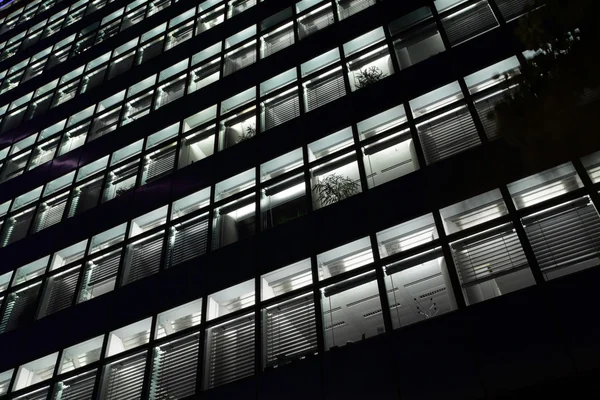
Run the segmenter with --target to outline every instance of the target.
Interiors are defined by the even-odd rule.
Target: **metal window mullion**
[[[260,307],[261,283],[260,274],[258,273],[259,257],[259,252],[253,249],[256,262],[255,265],[255,278],[254,276],[255,284],[255,311],[254,316],[255,320],[254,324],[255,338],[255,375],[259,375],[262,371],[263,366],[262,363],[262,356],[264,344],[262,340],[263,336],[261,319],[262,315],[262,311]]]
[[[402,105],[403,105],[413,143],[419,164],[419,168],[423,168],[427,166],[427,163],[424,154],[422,146],[411,109],[409,101],[405,101]]]
[[[452,49],[452,46],[447,34],[442,23],[440,16],[435,6],[435,2],[432,0],[428,2],[430,10],[443,43],[446,50]]]
[[[507,23],[502,13],[495,0],[488,0],[487,2],[502,30],[506,27]]]
[[[372,252],[374,261],[380,301],[385,330],[386,332],[390,332],[393,330],[393,326],[390,311],[390,307],[387,295],[387,292],[381,259],[379,254],[377,238],[375,233],[371,233],[369,236],[371,244]]]
[[[573,159],[572,162],[588,194],[596,210],[596,212],[600,212],[600,195],[597,188],[596,188],[587,171],[580,159]]]
[[[535,280],[537,284],[544,284],[545,280],[542,273],[532,247],[528,239],[526,232],[518,215],[511,196],[506,186],[502,185],[500,188],[503,198],[505,204],[510,216],[511,216],[513,227],[516,232]]]
[[[197,371],[196,380],[195,393],[200,393],[203,387],[205,359],[207,359],[205,341],[206,343],[206,322],[208,306],[208,298],[205,294],[202,298],[202,306],[200,327],[199,344]],[[204,271],[208,270],[205,267]]]
[[[435,223],[443,253],[447,271],[449,276],[452,289],[458,309],[466,308],[466,302],[462,291],[462,287],[449,243],[444,229],[443,222],[439,211],[435,209],[432,213]]]
[[[86,248],[84,252],[84,255],[81,260],[81,269],[76,286],[74,298],[71,306],[78,304],[83,284],[84,277],[86,270],[87,263],[89,262],[90,256],[90,252],[92,240],[91,238],[87,238]]]
[[[476,128],[477,133],[481,143],[487,143],[488,139],[486,134],[485,129],[482,123],[478,112],[475,106],[469,90],[463,77],[458,79],[458,80],[463,96],[472,119]]]
[[[154,338],[156,334],[157,319],[157,315],[155,313],[151,318],[151,324],[149,338],[147,346],[146,363],[144,374],[144,377],[142,382],[141,399],[145,399],[149,398],[150,388],[151,384],[152,368],[152,364],[154,352],[153,349]]]
[[[94,399],[100,399],[100,394],[102,383],[104,379],[106,367],[102,361],[106,358],[105,356],[107,351],[110,333],[103,333],[104,336],[100,356],[98,361],[100,365],[99,370],[95,379],[94,387],[91,398]]]
[[[121,248],[120,260],[118,270],[115,279],[115,286],[113,291],[119,288],[124,286],[124,279],[125,265],[126,257],[128,252],[128,248],[130,245],[127,240],[129,236],[131,229],[131,219],[126,222],[126,226],[125,237],[123,241],[123,244]]]
[[[356,156],[356,161],[358,165],[359,173],[359,177],[361,185],[361,192],[368,190],[368,182],[365,169],[363,153],[360,144],[360,140],[358,132],[357,124],[352,124],[351,126],[354,142],[351,147],[354,148],[354,152]]]
[[[323,317],[321,299],[321,292],[318,284],[319,280],[318,267],[317,259],[316,255],[311,255],[311,266],[313,285],[313,291],[314,311],[316,319],[317,339],[317,346],[319,354],[325,352],[325,341],[324,334]]]

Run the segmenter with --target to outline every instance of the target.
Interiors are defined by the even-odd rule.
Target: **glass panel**
[[[76,181],[78,182],[85,178],[105,169],[108,162],[108,156],[105,157],[81,167],[78,172]]]
[[[304,77],[337,62],[340,60],[339,50],[336,48],[317,57],[304,63],[301,65],[302,77]]]
[[[30,263],[17,269],[13,279],[11,287],[25,282],[30,281],[44,274],[46,270],[50,256],[45,257]]]
[[[174,202],[172,208],[172,213],[171,218],[174,219],[182,217],[207,206],[210,204],[210,187],[209,187],[187,196]]]
[[[45,197],[65,188],[71,185],[75,176],[75,171],[72,172],[51,181],[47,184],[46,183],[45,189],[43,195]]]
[[[521,209],[528,207],[583,187],[583,185],[572,164],[566,163],[507,185],[509,191],[512,197],[516,208]]]
[[[440,212],[444,222],[444,227],[447,234],[451,234],[466,229],[476,226],[508,214],[508,211],[502,197],[502,195],[499,189],[494,190],[444,208]]]
[[[4,395],[8,392],[14,369],[13,369],[0,373],[0,396]]]
[[[150,230],[162,225],[166,223],[168,208],[169,207],[165,206],[160,208],[136,218],[131,221],[130,231],[129,238],[131,238]]]
[[[506,81],[518,74],[520,74],[520,64],[516,56],[515,56],[478,71],[466,77],[465,80],[471,94],[474,94],[482,91]]]
[[[299,39],[301,40],[335,23],[335,19],[332,4],[328,2],[328,3],[306,14],[298,19],[298,31]]]
[[[87,239],[80,242],[58,251],[53,254],[50,266],[50,271],[52,271],[60,268],[71,263],[82,259],[85,253],[88,241]]]
[[[255,204],[255,195],[251,194],[247,196],[217,208],[215,211],[213,226],[213,249],[216,249],[253,235],[256,231]]]
[[[220,182],[215,185],[215,201],[225,199],[235,194],[255,186],[256,182],[256,174],[255,167],[246,171],[235,176]]]
[[[588,196],[562,204],[523,218],[522,222],[540,268],[546,280],[553,279],[589,268],[597,266],[600,262],[600,242],[599,238],[600,230],[600,218]]]
[[[411,173],[419,168],[417,154],[410,134],[410,130],[407,129],[391,136],[387,138],[363,147],[364,163],[368,187],[372,188]]]
[[[529,267],[518,237],[513,228],[512,224],[506,224],[450,244],[463,291],[467,304],[473,304],[503,295],[535,284],[535,280]]]
[[[127,223],[124,223],[120,225],[103,232],[92,237],[92,240],[89,253],[92,254],[116,244],[124,240]]]
[[[143,146],[143,139],[140,140],[114,152],[113,152],[111,161],[109,166],[112,166],[124,160],[139,154],[142,150]]]
[[[311,168],[311,184],[313,208],[318,209],[348,198],[361,192],[361,187],[358,166],[354,152],[315,167]]]
[[[600,152],[597,152],[582,158],[581,161],[583,165],[586,169],[590,178],[594,184],[600,182]]]
[[[257,132],[257,124],[255,111],[255,106],[221,121],[219,133],[219,150],[225,149],[246,140],[253,138]]]
[[[263,228],[269,228],[289,221],[300,217],[306,214],[306,187],[304,174],[301,174],[263,188],[261,191],[261,211]]]
[[[106,356],[109,357],[137,347],[147,344],[149,340],[152,318],[147,318],[147,319],[137,322],[111,332],[109,335],[108,344],[106,352]]]
[[[146,150],[147,150],[172,138],[176,137],[179,131],[179,123],[176,123],[151,135],[147,139],[146,146]]]
[[[436,317],[457,308],[446,263],[441,252],[441,247],[429,254],[422,254],[389,266],[385,267],[386,274],[385,283],[393,326],[396,329],[417,322]]]
[[[423,7],[391,23],[389,27],[391,34],[395,36],[394,44],[394,48],[400,69],[404,69],[421,62],[433,56],[446,50],[441,36],[434,21],[429,7]]]
[[[409,103],[412,111],[415,118],[439,109],[457,101],[464,97],[461,90],[458,82],[454,82],[437,89],[410,101]]]
[[[121,259],[121,249],[108,253],[87,262],[83,274],[81,291],[78,300],[79,303],[95,298],[114,290],[117,276]]]
[[[202,307],[202,299],[199,299],[158,314],[157,318],[156,339],[159,339],[164,337],[184,330],[196,326],[200,325],[201,321]]]
[[[280,74],[260,84],[260,96],[264,96],[297,80],[297,72],[295,68],[294,68]]]
[[[407,122],[405,107],[401,105],[385,111],[370,118],[358,123],[357,126],[360,138],[362,140],[375,136],[401,125]]]
[[[65,349],[62,354],[60,365],[59,374],[66,373],[93,363],[99,360],[103,343],[104,335],[102,335],[71,347]]]
[[[371,248],[370,239],[366,237],[317,255],[317,261],[319,273],[319,280],[323,280],[355,269],[373,262],[373,253]]]
[[[381,334],[385,332],[378,287],[375,277],[375,273],[371,273],[346,281],[339,284],[322,289],[322,313],[325,341],[325,349],[329,350],[335,347],[339,347]]]
[[[310,259],[307,259],[279,269],[261,276],[261,301],[267,300],[312,284],[312,275]]]
[[[260,170],[261,176],[261,182],[264,182],[268,180],[284,174],[297,168],[303,165],[303,160],[302,149],[297,149],[265,163],[261,164]]]
[[[429,243],[439,238],[432,214],[428,214],[387,229],[376,234],[379,249],[380,257],[383,258]]]
[[[19,390],[49,379],[53,376],[55,365],[58,357],[58,353],[52,354],[30,362],[23,365],[18,368],[16,378],[13,387],[13,391]]]
[[[221,102],[221,115],[233,109],[244,105],[255,100],[256,98],[256,92],[255,88],[250,88],[227,99]]]
[[[11,208],[11,212],[16,211],[38,200],[42,192],[43,186],[37,188],[15,198]]]
[[[251,306],[255,305],[255,283],[254,278],[245,282],[236,285],[208,296],[207,320],[209,321],[214,319]]]
[[[300,297],[276,304],[262,310],[263,334],[265,341],[263,348],[263,366],[271,367],[290,363],[303,358],[310,354],[317,354],[317,333],[315,315],[314,299],[313,294],[309,293]]]

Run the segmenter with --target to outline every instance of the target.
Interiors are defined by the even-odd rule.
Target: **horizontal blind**
[[[29,228],[32,219],[36,208],[31,208],[33,209],[28,210],[22,214],[11,218],[3,224],[6,226],[4,234],[1,245],[4,247],[25,237]]]
[[[104,389],[101,398],[104,400],[127,400],[140,399],[144,379],[144,375],[146,360],[146,353],[142,353],[130,358],[111,364],[106,367]]]
[[[503,17],[507,21],[517,18],[525,13],[529,9],[534,9],[536,1],[534,0],[495,0],[498,7]]]
[[[95,285],[116,277],[119,269],[121,256],[121,252],[119,251],[101,259],[92,261],[93,265],[88,268],[87,273],[89,277],[87,278],[84,286]]]
[[[233,53],[228,54],[225,58],[224,73],[224,77],[232,73],[242,69],[256,62],[256,51],[253,45],[249,47],[239,50]]]
[[[76,189],[73,196],[69,211],[69,217],[77,215],[96,206],[98,203],[101,191],[103,179],[101,178],[90,182]]]
[[[335,72],[335,73],[323,79],[319,79],[309,83],[307,86],[307,111],[311,111],[328,103],[345,96],[346,92],[343,76],[340,70]]]
[[[299,36],[300,40],[329,26],[334,24],[335,21],[333,11],[331,7],[326,7],[316,13],[312,13],[304,17],[298,18]]]
[[[312,294],[283,304],[277,305],[266,310],[266,362],[267,366],[276,365],[281,363],[316,351],[317,347],[317,337],[314,304]]]
[[[181,226],[173,227],[171,233],[169,255],[169,265],[174,266],[201,255],[206,252],[208,236],[208,218],[201,218],[201,219],[182,224]]]
[[[40,206],[44,208],[40,212],[38,218],[35,225],[35,233],[49,227],[60,222],[62,219],[67,202],[68,196],[65,195],[58,199],[54,199]]]
[[[153,369],[150,386],[150,399],[181,399],[194,394],[196,390],[196,380],[199,351],[199,335],[196,334],[189,337],[157,347],[154,351],[153,365]]]
[[[213,388],[254,374],[255,354],[255,342],[254,316],[239,319],[211,329],[209,335],[208,378],[206,384],[207,388]]]
[[[487,234],[482,237],[478,237],[461,242],[452,244],[453,254],[460,279],[463,286],[480,283],[489,279],[492,279],[517,269],[526,267],[528,264],[517,234],[510,228],[502,227]]]
[[[77,269],[73,271],[57,277],[53,277],[49,279],[48,288],[49,293],[46,294],[48,297],[43,316],[51,314],[71,306],[73,302],[73,300],[76,290],[80,269]]]
[[[172,172],[174,168],[175,163],[176,147],[172,146],[166,150],[156,155],[151,156],[146,166],[147,170],[147,175],[145,181],[147,183],[160,178]]]
[[[487,0],[482,0],[471,6],[467,4],[460,11],[449,10],[450,17],[442,18],[442,23],[451,45],[455,46],[471,38],[495,27],[499,25],[487,1]]]
[[[293,93],[282,98],[274,100],[269,102],[265,102],[265,130],[267,130],[284,123],[292,119],[299,117],[300,113],[299,97],[297,93]]]
[[[163,233],[144,240],[141,242],[130,245],[127,252],[123,284],[126,284],[144,278],[153,274],[158,273],[160,265],[163,242]]]
[[[43,388],[45,389],[40,389],[40,390],[30,394],[24,395],[15,398],[13,399],[22,400],[46,400],[48,396],[49,388]]]
[[[338,0],[340,15],[340,19],[344,19],[349,17],[364,10],[369,7],[375,4],[375,0]]]
[[[557,212],[549,212],[523,219],[527,235],[530,241],[540,268],[544,272],[597,258],[600,253],[600,219],[593,205],[584,202],[570,206]]]
[[[92,394],[94,387],[96,375],[96,370],[77,376],[58,383],[53,399],[56,400],[88,400],[92,398]]]
[[[41,285],[39,284],[16,293],[9,294],[6,300],[7,304],[0,325],[0,333],[7,332],[17,328],[24,323],[32,320],[36,311],[38,294]]]
[[[289,28],[281,31],[264,38],[263,46],[263,57],[267,57],[277,52],[294,44],[294,34],[293,27]]]
[[[435,118],[417,125],[418,133],[423,149],[427,164],[431,164],[480,144],[481,143],[475,125],[467,107],[463,106],[449,112],[445,115]]]

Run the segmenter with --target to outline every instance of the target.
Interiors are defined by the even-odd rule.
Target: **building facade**
[[[13,3],[0,18],[0,393],[0,399],[84,399],[374,398],[397,399],[445,397],[462,399],[515,398],[593,387],[600,349],[595,318],[597,266],[600,262],[600,152],[535,169],[499,137],[493,107],[518,85],[517,75],[529,56],[511,33],[533,0],[205,0],[57,0]]]

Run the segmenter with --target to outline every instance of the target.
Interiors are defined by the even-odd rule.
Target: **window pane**
[[[509,184],[508,189],[512,197],[516,208],[520,209],[528,207],[572,191],[582,187],[583,185],[572,164],[567,163]]]
[[[588,197],[584,197],[540,212],[522,219],[523,224],[537,260],[546,280],[552,279],[592,267],[597,266],[600,262],[599,256],[600,252],[600,219],[596,210]]]
[[[103,343],[104,335],[95,338],[65,349],[62,354],[59,372],[61,374],[86,366],[99,360]]]
[[[158,339],[198,325],[201,323],[202,306],[202,298],[158,314],[157,320],[156,337]]]
[[[208,296],[207,320],[211,320],[254,305],[255,303],[255,281],[252,279]]]
[[[374,272],[346,281],[339,284],[322,289],[322,313],[325,341],[325,349],[329,350],[334,347],[339,347],[381,334],[385,332],[378,287]]]
[[[58,357],[58,353],[52,354],[30,362],[23,365],[18,368],[16,377],[13,388],[13,391],[19,390],[49,379],[53,376],[55,365]]]
[[[289,221],[300,217],[306,214],[306,198],[305,200],[306,188],[304,174],[301,174],[263,188],[261,192],[261,209],[263,228],[269,228]]]
[[[316,353],[317,349],[317,334],[313,293],[309,294],[271,306],[262,310],[263,326],[263,334],[266,344],[263,349],[263,366],[270,367],[286,364]]]
[[[440,210],[444,223],[444,227],[447,234],[451,234],[493,220],[509,213],[501,195],[500,190],[496,189],[495,190],[476,196]]]
[[[468,304],[473,304],[503,295],[535,284],[535,281],[522,248],[518,237],[510,223],[486,231],[451,244],[454,259],[465,298]]]
[[[409,130],[404,130],[387,138],[363,147],[365,172],[369,189],[411,173],[419,168],[417,156]]]
[[[440,248],[430,252],[416,256],[385,267],[386,276],[385,281],[393,326],[396,329],[417,322],[430,319],[456,309],[456,304],[446,264]]]
[[[319,279],[321,280],[336,276],[368,264],[373,262],[373,255],[369,238],[366,237],[317,255],[317,260],[319,272]]]
[[[306,286],[312,284],[311,259],[307,259],[279,269],[261,276],[261,300],[266,300],[292,291]]]
[[[137,322],[111,332],[109,336],[108,344],[106,352],[106,356],[109,357],[120,353],[140,346],[148,343],[152,318],[147,318],[147,319]]]
[[[361,187],[358,166],[354,152],[345,155],[311,169],[311,177],[312,199],[314,209],[318,209],[348,198],[361,192]]]

